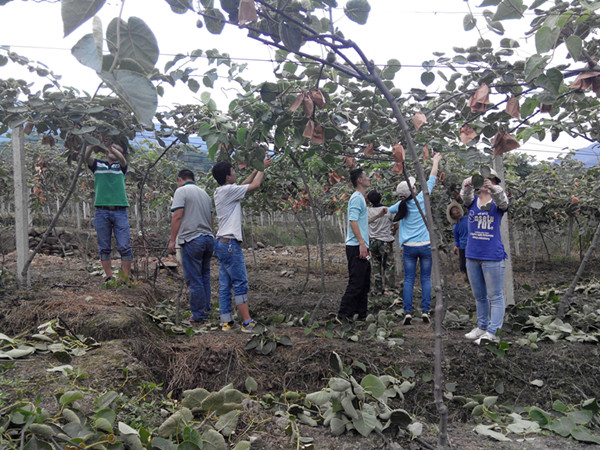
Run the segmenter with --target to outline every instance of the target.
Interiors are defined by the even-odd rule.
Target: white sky
[[[468,4],[463,0],[423,0],[416,2],[397,0],[370,0],[372,10],[366,25],[360,26],[348,20],[340,8],[333,17],[336,23],[346,36],[352,38],[375,63],[383,64],[392,58],[398,59],[403,65],[394,82],[404,93],[415,87],[423,88],[420,79],[422,61],[434,59],[432,51],[445,51],[449,56],[453,56],[452,46],[464,47],[476,44],[477,31],[463,32],[463,18],[468,12]],[[0,46],[9,46],[18,54],[45,64],[56,74],[62,75],[61,83],[94,93],[100,81],[93,71],[77,62],[70,52],[71,47],[84,35],[91,32],[91,19],[67,37],[63,38],[60,2],[52,3],[14,0],[0,7]],[[157,66],[161,68],[177,53],[188,53],[195,49],[206,49],[216,48],[234,58],[246,59],[272,60],[275,52],[246,36],[246,31],[227,25],[221,36],[210,35],[205,27],[197,29],[195,24],[198,17],[193,11],[182,15],[173,14],[165,0],[126,0],[122,17],[137,16],[144,20],[153,31],[158,41],[161,55]],[[565,137],[556,142],[535,143],[532,139],[521,147],[541,160],[557,155],[564,148],[581,148],[590,144],[583,139],[577,140]],[[159,106],[167,107],[174,103],[195,103],[201,92],[206,89],[202,84],[198,94],[194,94],[181,84],[175,89],[166,86],[166,96],[159,99]],[[244,73],[245,77],[257,82],[272,78],[272,62],[249,61],[249,67]],[[22,78],[38,82],[38,77],[10,63],[0,68],[0,78]],[[119,14],[121,2],[117,0],[108,0],[99,15],[105,29],[111,19]],[[522,36],[522,31],[509,33],[510,27],[527,25],[525,21],[503,21],[508,37]],[[500,38],[486,29],[483,17],[479,16],[478,23],[486,39]],[[226,107],[226,91],[212,93],[221,107]],[[221,80],[214,86],[219,90],[227,87]],[[521,42],[522,48],[531,48],[532,42]],[[531,53],[521,48],[519,53],[524,57]],[[483,10],[472,6],[475,16]],[[427,89],[435,90],[437,82]],[[346,0],[337,0],[341,6]],[[202,73],[207,69],[201,68],[197,72]]]

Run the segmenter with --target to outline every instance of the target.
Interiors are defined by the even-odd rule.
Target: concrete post
[[[27,180],[25,160],[24,131],[22,125],[13,130],[12,138],[13,156],[14,187],[15,205],[15,228],[17,259],[17,280],[21,288],[30,287],[30,275],[28,271],[25,275],[22,273],[27,261],[29,252],[28,229],[29,220],[28,215],[28,201]]]

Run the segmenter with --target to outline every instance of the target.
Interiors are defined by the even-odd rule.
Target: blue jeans
[[[492,261],[478,260],[467,258],[466,263],[467,271],[471,286],[476,302],[478,321],[478,328],[485,330],[492,334],[502,327],[505,308],[503,293],[503,285],[505,264],[504,260],[496,261]]]
[[[231,289],[233,288],[236,306],[248,302],[248,285],[245,261],[240,242],[231,238],[228,243],[223,243],[220,238],[216,238],[215,253],[219,262],[219,280],[220,284],[219,293],[219,303],[221,323],[226,323],[233,320],[232,309],[232,300]]]
[[[181,246],[182,263],[185,279],[190,291],[190,308],[193,319],[199,321],[207,318],[211,310],[210,268],[210,264],[214,248],[214,237],[206,235],[202,235],[186,243]]]
[[[404,281],[403,292],[403,305],[405,313],[412,313],[413,292],[416,276],[416,270],[417,260],[420,260],[420,278],[422,294],[421,310],[424,312],[430,312],[431,294],[431,281],[432,259],[431,247],[429,244],[421,246],[403,246]]]
[[[112,259],[112,235],[114,231],[117,248],[121,256],[122,261],[132,261],[132,251],[130,247],[130,230],[127,209],[115,210],[109,210],[96,208],[94,218],[94,226],[96,230],[100,256],[100,260],[104,261]]]

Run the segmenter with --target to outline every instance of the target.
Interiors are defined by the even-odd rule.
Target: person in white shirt
[[[263,180],[264,172],[255,170],[239,185],[237,183],[236,173],[230,163],[221,160],[212,167],[212,174],[219,185],[214,194],[215,207],[217,215],[218,225],[215,253],[219,262],[219,301],[221,325],[223,331],[229,331],[234,329],[234,324],[232,312],[232,298],[231,291],[233,287],[235,303],[243,321],[241,327],[242,332],[251,333],[257,324],[250,316],[248,304],[248,285],[245,261],[241,246],[242,240],[242,213],[241,200],[249,193],[259,188]],[[264,164],[266,169],[270,164],[270,160],[266,159]]]

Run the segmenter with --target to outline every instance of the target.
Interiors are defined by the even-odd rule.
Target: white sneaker
[[[404,316],[403,325],[410,325],[412,320],[412,315],[409,313],[408,313]]]
[[[464,335],[466,339],[474,340],[479,338],[484,335],[487,331],[485,330],[480,329],[477,327]]]
[[[501,340],[494,334],[492,334],[486,331],[480,338],[474,341],[475,345],[480,345],[483,343],[492,342],[497,343]]]
[[[423,312],[422,315],[422,321],[427,324],[431,321],[429,312]]]

